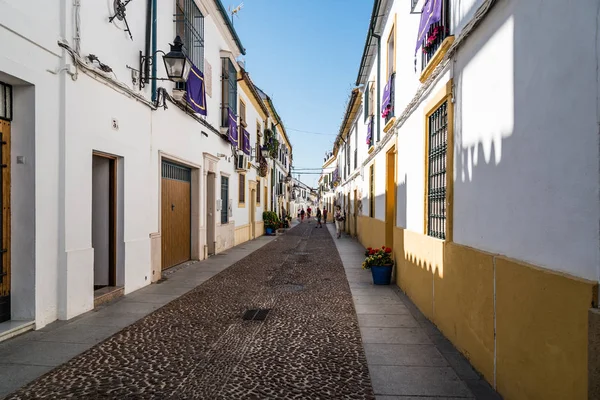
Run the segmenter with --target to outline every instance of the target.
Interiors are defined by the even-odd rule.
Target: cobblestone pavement
[[[350,291],[339,255],[327,229],[315,229],[315,224],[301,224],[232,266],[182,297],[172,302],[11,395],[8,399],[55,399],[74,398],[97,399],[328,399],[333,398],[374,399],[365,356]],[[270,309],[265,321],[243,320],[246,309]]]

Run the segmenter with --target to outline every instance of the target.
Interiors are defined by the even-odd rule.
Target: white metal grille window
[[[427,228],[427,235],[441,239],[446,239],[446,215],[447,159],[448,125],[447,102],[444,102],[428,117],[428,185],[427,208],[428,215]]]
[[[174,15],[176,27],[176,34],[180,36],[184,44],[183,51],[196,67],[202,71],[204,70],[204,18],[197,6],[194,0],[176,0],[176,14]]]

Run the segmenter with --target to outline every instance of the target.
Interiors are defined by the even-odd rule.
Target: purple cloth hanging
[[[203,73],[198,69],[193,64],[187,81],[185,99],[191,108],[197,113],[205,116],[207,115],[206,102],[206,96],[204,78]]]
[[[367,128],[368,128],[367,133],[366,144],[370,147],[372,143],[373,118],[374,117],[369,117],[369,120]]]
[[[238,136],[237,121],[237,117],[232,111],[229,107],[228,109],[228,119],[229,123],[228,136],[230,143],[236,147],[238,146]]]
[[[250,155],[251,151],[250,140],[250,136],[249,132],[244,129],[243,132],[243,152],[248,155]]]
[[[436,23],[441,21],[442,7],[442,0],[427,0],[422,9],[421,17],[416,45],[415,54],[422,45],[432,24]]]
[[[386,109],[392,108],[391,107],[391,100],[392,78],[392,74],[389,78],[387,83],[384,88],[384,91],[382,99],[382,103],[381,112],[384,119],[386,114],[387,116]]]

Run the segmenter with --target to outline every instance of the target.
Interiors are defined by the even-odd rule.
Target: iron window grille
[[[429,141],[428,152],[428,184],[427,207],[428,213],[427,234],[435,238],[446,239],[446,224],[447,212],[446,208],[447,166],[447,151],[448,129],[447,102],[443,102],[428,118],[428,136]]]
[[[229,178],[222,176],[221,179],[221,224],[228,224],[229,194]]]
[[[257,180],[256,201],[257,205],[260,204],[261,198],[261,181],[259,180]]]
[[[221,81],[222,85],[221,126],[225,127],[229,126],[228,109],[231,109],[235,116],[237,113],[237,72],[234,65],[229,58],[222,58],[222,70]]]
[[[161,169],[162,169],[162,178],[174,180],[187,182],[191,182],[191,170],[192,169],[175,164],[169,162],[163,161]]]
[[[176,34],[180,36],[184,44],[183,51],[190,60],[200,71],[204,71],[204,17],[198,8],[194,0],[176,0],[176,12],[174,15]],[[185,90],[186,86],[186,82],[177,82],[176,88]]]
[[[449,35],[450,20],[449,5],[449,0],[442,0],[441,9],[441,20],[431,25],[427,34],[423,40],[421,47],[422,53],[422,59],[421,66],[423,71],[443,42]],[[428,39],[432,36],[436,38],[428,45]]]
[[[13,91],[12,86],[4,83],[0,81],[0,120],[4,120],[11,121],[13,117],[13,109],[12,105]]]
[[[243,174],[239,174],[239,187],[238,202],[241,204],[245,203],[245,175]]]

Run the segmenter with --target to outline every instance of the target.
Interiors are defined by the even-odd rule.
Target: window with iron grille
[[[240,110],[239,114],[240,118],[240,125],[244,126],[245,127],[247,126],[246,117],[246,106],[244,102],[240,99]]]
[[[221,179],[221,200],[222,204],[221,211],[221,224],[228,224],[228,216],[229,202],[228,198],[229,194],[229,178],[222,176]]]
[[[245,174],[239,174],[239,186],[238,201],[241,205],[245,203]]]
[[[258,205],[260,205],[261,199],[261,182],[259,178],[257,181],[256,199],[257,206]]]
[[[222,58],[222,72],[221,76],[222,90],[222,105],[221,109],[222,113],[222,122],[221,126],[225,127],[228,126],[228,109],[231,109],[234,114],[238,115],[237,102],[237,72],[234,65],[229,58]]]
[[[421,64],[423,70],[431,60],[443,42],[449,34],[450,20],[449,0],[441,0],[441,20],[431,25],[424,39],[421,47],[422,51],[422,62]],[[434,39],[429,43],[429,38]]]
[[[376,217],[375,216],[375,200],[374,179],[374,165],[370,165],[369,176],[369,216],[372,218]]]
[[[428,176],[427,211],[428,215],[427,228],[427,235],[441,239],[446,239],[446,214],[447,160],[448,122],[447,109],[447,100],[428,117]]]
[[[393,72],[390,76],[390,102],[391,106],[390,110],[385,117],[385,123],[389,122],[395,115],[394,109],[395,99],[395,72]]]
[[[4,83],[0,81],[0,120],[4,120],[11,121],[13,116],[12,113],[12,86]]]
[[[204,71],[204,18],[197,6],[194,0],[176,0],[176,10],[174,16],[176,35],[180,36],[184,45],[183,50],[186,55],[191,61],[200,71]],[[185,82],[177,84],[177,88],[185,90]]]

